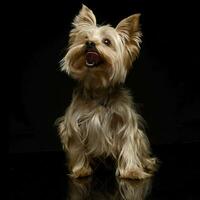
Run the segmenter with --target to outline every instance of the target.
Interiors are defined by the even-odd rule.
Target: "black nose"
[[[95,47],[95,43],[92,41],[87,41],[86,44],[86,48],[94,48]]]

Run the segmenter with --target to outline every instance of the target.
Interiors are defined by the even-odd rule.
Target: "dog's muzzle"
[[[85,58],[86,62],[86,66],[91,68],[94,67],[95,67],[100,63],[101,59],[101,58],[96,48],[96,47],[95,43],[91,41],[87,41],[86,44],[86,53]]]

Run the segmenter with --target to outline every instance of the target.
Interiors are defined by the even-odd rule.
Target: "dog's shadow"
[[[67,199],[74,200],[86,200],[90,199],[101,200],[144,200],[150,195],[151,191],[152,179],[139,180],[135,180],[121,179],[116,177],[112,175],[103,175],[101,176],[95,175],[90,177],[77,179],[69,178],[68,181],[68,189]]]

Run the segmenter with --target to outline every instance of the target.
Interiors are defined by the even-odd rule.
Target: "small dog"
[[[116,162],[116,175],[123,178],[138,179],[143,179],[152,175],[156,168],[156,158],[151,157],[150,146],[148,139],[143,130],[142,118],[136,111],[129,91],[123,88],[122,84],[124,83],[127,73],[131,67],[133,62],[139,54],[141,39],[140,23],[139,22],[140,14],[135,14],[124,19],[114,28],[109,25],[97,26],[95,16],[89,8],[83,5],[79,13],[75,18],[73,22],[73,27],[69,36],[69,48],[67,53],[61,62],[62,70],[66,72],[73,78],[79,82],[79,86],[74,91],[72,101],[64,116],[58,120],[59,134],[63,146],[69,160],[69,169],[71,176],[77,178],[91,175],[92,171],[91,162],[96,158],[104,156],[106,157],[111,156]]]

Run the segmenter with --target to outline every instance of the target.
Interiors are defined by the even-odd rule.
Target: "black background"
[[[12,3],[10,8],[11,20],[9,24],[12,31],[10,39],[12,43],[9,49],[10,55],[9,68],[12,69],[10,75],[10,94],[9,130],[10,152],[14,153],[23,152],[58,151],[62,150],[60,144],[54,121],[63,114],[71,99],[71,95],[75,82],[59,70],[59,62],[66,51],[67,42],[72,20],[81,7],[81,3],[86,4],[96,15],[98,24],[109,23],[115,26],[121,19],[138,12],[142,13],[141,20],[143,35],[143,41],[141,53],[132,70],[127,78],[126,85],[131,91],[141,113],[147,122],[148,126],[147,133],[152,145],[177,144],[200,142],[199,125],[200,121],[199,70],[200,63],[199,54],[199,11],[195,1],[176,1],[168,0],[160,1],[136,0],[110,1],[106,0],[96,1],[80,1],[76,0],[70,1],[31,1]]]

